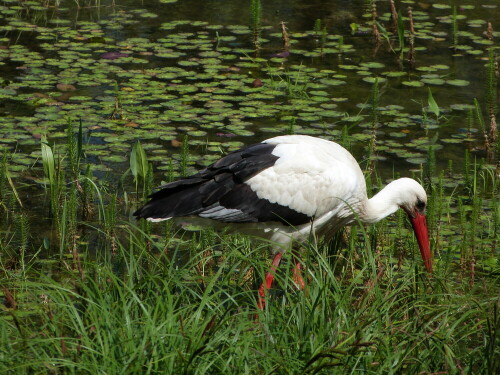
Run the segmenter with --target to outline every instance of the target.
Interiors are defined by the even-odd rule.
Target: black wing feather
[[[239,184],[227,194],[223,196],[220,202],[221,206],[240,210],[250,216],[257,219],[254,221],[262,222],[273,221],[288,225],[296,226],[310,222],[313,219],[307,215],[294,210],[288,207],[273,203],[265,199],[260,199],[254,191],[246,184]]]
[[[258,198],[257,194],[244,181],[264,170],[274,165],[279,157],[271,153],[277,145],[260,143],[232,152],[198,173],[183,179],[161,186],[160,190],[150,195],[151,200],[133,214],[139,218],[152,218],[157,219],[197,215],[225,222],[257,222],[272,221],[281,222],[287,225],[297,225],[304,224],[310,221],[310,217],[287,207]]]

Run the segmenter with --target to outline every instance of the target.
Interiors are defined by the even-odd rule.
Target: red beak
[[[409,214],[409,217],[420,249],[421,255],[423,259],[425,267],[428,272],[432,272],[432,260],[431,256],[430,245],[428,235],[428,230],[426,220],[426,216],[417,212],[413,214],[415,215]]]

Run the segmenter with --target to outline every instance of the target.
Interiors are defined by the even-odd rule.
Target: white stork
[[[227,226],[236,231],[258,235],[278,244],[271,268],[259,290],[259,307],[263,309],[265,291],[271,287],[274,277],[274,273],[280,262],[283,252],[293,240],[305,240],[312,233],[319,235],[331,235],[342,227],[355,222],[374,223],[392,214],[400,207],[406,212],[412,224],[426,269],[432,271],[431,255],[425,213],[427,198],[424,188],[413,179],[403,178],[393,181],[372,198],[368,200],[364,176],[356,160],[346,149],[331,141],[304,135],[289,135],[275,137],[230,153],[205,169],[191,176],[161,186],[160,190],[149,196],[151,200],[133,214],[137,217],[156,222],[179,217],[196,223]],[[297,261],[294,273],[296,282],[303,287],[303,281],[300,275],[300,265]]]

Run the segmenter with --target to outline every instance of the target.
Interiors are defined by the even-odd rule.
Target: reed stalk
[[[451,19],[451,23],[452,31],[451,29],[452,39],[452,48],[456,50],[456,46],[457,47],[459,42],[458,39],[459,31],[458,27],[457,8],[456,6],[453,6],[452,11]]]
[[[183,138],[182,145],[181,153],[180,166],[180,171],[181,177],[185,177],[188,176],[189,151],[188,137],[186,134]]]
[[[488,40],[493,41],[494,35],[493,27],[492,26],[491,22],[488,22],[487,25],[486,35],[488,39]]]
[[[283,48],[284,51],[288,51],[290,48],[290,39],[286,25],[286,24],[283,20],[280,24],[281,32],[282,36]]]
[[[297,117],[291,117],[288,123],[288,125],[287,134],[291,135],[295,134],[296,118]]]
[[[490,146],[487,157],[489,161],[494,162],[497,152],[498,154],[497,145],[497,125],[496,121],[497,109],[497,87],[496,64],[496,56],[494,48],[489,48],[489,54],[487,68],[486,91],[486,99],[487,109],[490,125],[488,139]]]
[[[82,220],[87,220],[92,216],[93,210],[93,198],[94,200],[93,188],[91,182],[93,177],[91,163],[86,166],[85,178],[83,178],[82,182],[81,205],[81,212]]]
[[[393,33],[397,33],[398,27],[398,13],[397,13],[395,5],[394,0],[391,0],[389,1],[390,5],[391,16],[392,26],[392,31]]]
[[[338,51],[339,59],[344,49],[344,38],[343,36],[339,36],[337,44],[337,48],[339,52]]]
[[[376,1],[372,0],[370,6],[371,6],[372,24],[372,33],[375,44],[377,45],[381,43],[381,36],[377,26],[377,17],[378,19]]]
[[[20,268],[24,278],[26,275],[26,259],[27,253],[29,249],[30,235],[30,226],[28,218],[26,214],[22,213],[18,213],[16,216],[16,229],[18,246],[18,256]]]
[[[474,189],[473,179],[471,170],[472,170],[471,166],[470,153],[468,149],[465,149],[464,158],[464,163],[463,182],[464,188],[469,196],[472,196]]]
[[[415,65],[416,59],[415,54],[416,56],[415,47],[415,32],[413,18],[413,12],[411,7],[408,7],[409,29],[409,42],[408,61],[412,69]]]
[[[373,171],[375,166],[376,150],[376,134],[378,126],[379,118],[379,109],[380,93],[379,88],[378,79],[376,78],[372,86],[371,95],[370,111],[371,119],[371,136],[369,145],[368,150],[368,159],[367,172],[370,176]]]
[[[261,30],[262,12],[262,6],[260,0],[251,0],[250,8],[251,18],[251,22],[250,22],[253,35],[253,42],[256,50],[260,50],[260,34]]]
[[[320,35],[322,30],[322,24],[321,19],[316,19],[314,23],[313,30],[316,38],[319,38]]]
[[[397,32],[399,44],[399,58],[400,64],[403,64],[403,59],[405,47],[405,27],[401,11],[401,8],[398,13],[397,20]]]
[[[476,118],[478,122],[480,131],[483,133],[484,141],[484,146],[487,155],[491,155],[492,153],[492,146],[489,137],[489,135],[486,129],[485,123],[480,105],[477,99],[475,97],[474,100],[474,106]]]
[[[103,208],[102,223],[103,232],[104,236],[104,242],[111,251],[111,253],[114,257],[117,253],[117,231],[116,233],[117,215],[118,207],[117,202],[117,198],[116,194],[110,194],[107,198],[107,202]]]
[[[6,197],[7,187],[8,165],[7,160],[7,151],[4,151],[2,157],[0,164],[0,206],[5,204],[4,200],[5,200]]]

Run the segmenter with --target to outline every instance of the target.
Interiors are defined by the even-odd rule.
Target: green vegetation
[[[40,242],[30,225],[27,208],[21,208],[10,192],[2,197],[8,213],[6,222],[13,224],[1,245],[4,308],[0,321],[2,370],[15,372],[144,373],[344,373],[346,369],[376,373],[460,372],[493,373],[498,369],[498,254],[499,210],[494,198],[498,195],[498,182],[487,166],[467,163],[465,173],[468,184],[451,196],[444,193],[445,176],[427,181],[430,198],[428,217],[435,260],[435,272],[430,276],[424,271],[412,236],[400,211],[393,220],[365,229],[352,227],[347,244],[337,239],[331,244],[305,244],[301,250],[306,271],[306,293],[295,290],[290,272],[291,258],[279,270],[277,288],[272,292],[264,312],[256,309],[256,289],[268,266],[268,245],[236,235],[217,235],[209,230],[174,237],[171,225],[157,227],[159,236],[153,236],[129,222],[120,222],[116,219],[131,208],[116,204],[124,195],[112,192],[82,173],[60,192],[60,216],[51,218],[61,241],[39,243],[55,255],[39,261],[29,245]],[[77,213],[76,201],[82,202],[86,189],[77,189],[78,182],[91,181],[99,198],[88,211],[99,212],[90,222]],[[144,149],[137,143],[131,153],[131,169],[136,180],[148,169]],[[55,164],[54,175],[71,175],[71,163],[64,169],[61,162]],[[44,206],[52,207],[51,195],[47,193]],[[61,159],[69,158],[72,151],[70,147]]]
[[[251,22],[250,20],[251,27],[253,34],[253,42],[256,49],[260,49],[260,35],[261,29],[262,9],[261,0],[251,0],[250,6]]]
[[[13,374],[271,374],[337,374],[354,373],[393,374],[500,374],[500,239],[498,103],[498,6],[465,0],[463,4],[422,3],[366,1],[364,9],[338,9],[337,1],[319,10],[294,7],[296,3],[250,1],[235,12],[230,3],[215,12],[210,6],[192,16],[200,3],[192,0],[160,0],[161,13],[155,14],[139,2],[122,7],[93,0],[1,1],[0,11],[0,373]],[[257,310],[257,290],[268,268],[270,244],[243,235],[179,229],[172,223],[135,222],[130,216],[155,186],[192,173],[240,146],[285,133],[307,134],[334,139],[353,152],[365,171],[370,196],[389,179],[406,176],[421,180],[429,195],[428,218],[435,273],[426,274],[403,211],[374,226],[354,226],[329,244],[312,242],[300,245],[307,291],[297,291],[293,283],[291,254],[286,253],[264,311]]]
[[[367,245],[353,245],[336,255],[329,255],[325,246],[307,248],[307,293],[294,291],[291,278],[278,274],[280,291],[273,294],[264,312],[256,312],[255,291],[249,274],[263,275],[265,264],[264,251],[236,238],[215,237],[217,245],[200,248],[201,240],[193,241],[189,261],[178,260],[180,249],[167,241],[152,252],[131,228],[127,245],[120,244],[113,263],[103,259],[82,261],[83,276],[71,269],[58,269],[58,281],[46,274],[56,270],[54,265],[46,264],[35,278],[15,277],[15,288],[10,288],[17,305],[0,321],[2,369],[20,373],[67,372],[74,373],[270,373],[345,373],[346,369],[376,373],[460,372],[494,373],[498,351],[498,315],[494,284],[486,288],[491,298],[478,298],[477,292],[485,293],[485,286],[471,287],[466,279],[456,279],[447,267],[440,266],[433,278],[425,275],[417,264],[401,269],[389,266],[386,259],[374,259]],[[351,253],[346,260],[344,252]]]

